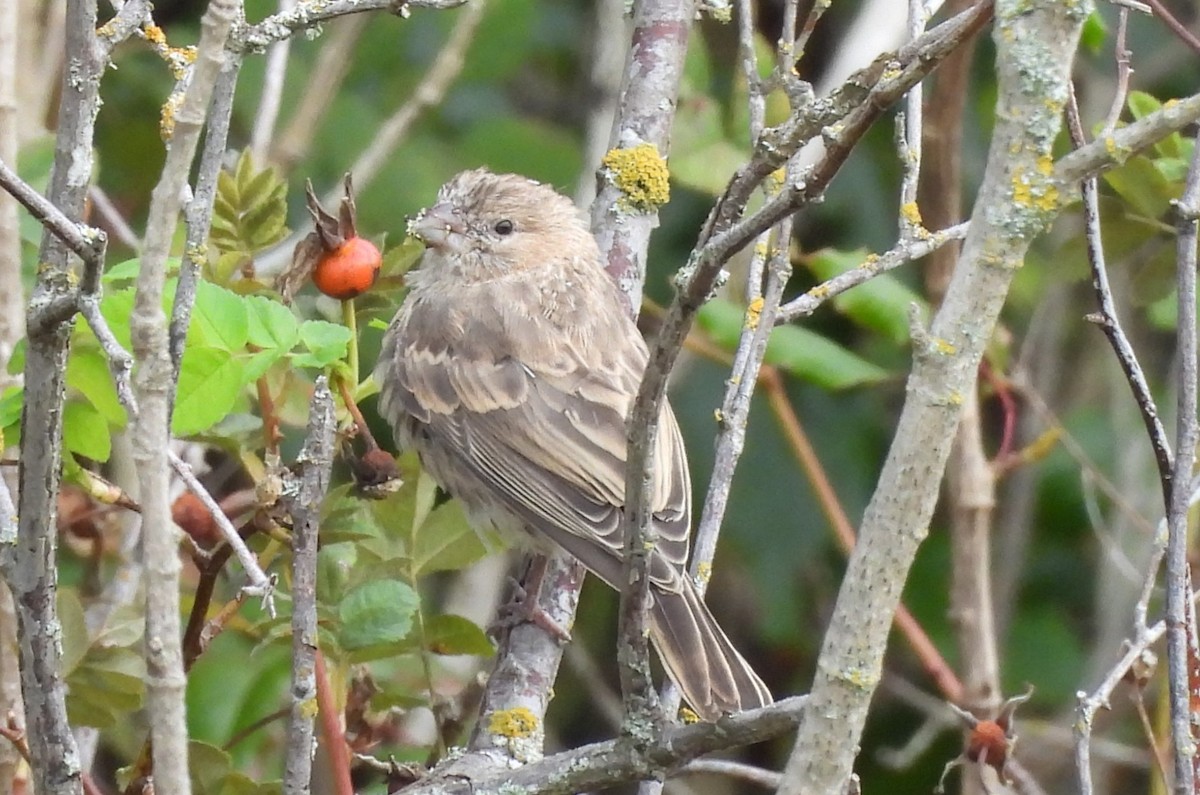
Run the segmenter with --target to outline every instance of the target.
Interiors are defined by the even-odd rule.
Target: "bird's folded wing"
[[[624,498],[626,447],[625,417],[643,365],[639,362],[623,362],[627,366],[600,370],[581,367],[546,372],[514,358],[477,357],[411,346],[393,351],[394,386],[410,416],[421,420],[426,434],[495,495],[509,511],[567,549],[605,580],[615,578],[623,551],[621,517]],[[690,515],[690,484],[680,432],[669,407],[664,408],[653,465],[655,476],[652,504],[659,540],[651,575],[660,587],[677,588],[679,571],[686,561]]]

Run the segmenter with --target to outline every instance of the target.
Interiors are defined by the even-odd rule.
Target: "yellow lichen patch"
[[[905,221],[914,226],[919,227],[923,227],[923,221],[918,204],[914,201],[903,204],[900,208],[900,212]]]
[[[1175,98],[1172,98],[1165,101],[1162,106],[1165,110],[1166,109],[1172,108],[1179,104],[1179,100]]]
[[[754,256],[765,259],[769,252],[769,245],[765,242],[760,242],[755,245],[754,250]]]
[[[692,724],[699,723],[701,719],[700,719],[699,715],[687,707],[680,707],[678,714],[680,722],[684,724]]]
[[[143,32],[146,40],[153,44],[161,46],[165,46],[166,42],[166,36],[163,30],[156,25],[152,24],[143,25]]]
[[[819,284],[810,289],[807,294],[813,298],[819,300],[828,297],[830,290],[827,284]]]
[[[300,710],[301,716],[311,720],[316,717],[319,711],[318,704],[316,698],[310,698],[300,703]]]
[[[763,190],[769,195],[777,194],[781,190],[785,183],[786,179],[786,167],[780,167],[768,175],[763,184]]]
[[[115,18],[103,24],[96,31],[97,38],[107,38],[113,36],[116,29],[115,22]]]
[[[1035,175],[1023,168],[1019,168],[1014,172],[1012,180],[1013,200],[1019,206],[1035,209],[1044,212],[1051,212],[1057,209],[1059,202],[1059,191],[1052,179],[1053,169],[1053,161],[1047,154],[1038,158]]]
[[[714,409],[714,419],[718,424],[722,424],[725,418],[723,412],[720,408]]]
[[[611,150],[603,157],[602,164],[607,170],[611,181],[623,194],[622,202],[630,209],[650,211],[666,203],[669,198],[669,172],[665,161],[653,144],[643,143],[632,147]]]
[[[538,730],[539,720],[532,711],[524,707],[515,707],[510,709],[496,711],[489,717],[488,728],[490,733],[512,739],[530,738]]]
[[[701,562],[697,568],[696,577],[701,583],[707,583],[711,577],[712,573],[712,564],[709,562]]]
[[[175,127],[175,117],[177,112],[182,104],[183,96],[183,92],[175,92],[167,99],[162,108],[160,120],[160,136],[164,142],[170,141],[173,135]]]
[[[762,297],[757,297],[751,301],[747,307],[746,318],[746,327],[751,330],[757,329],[765,302]]]

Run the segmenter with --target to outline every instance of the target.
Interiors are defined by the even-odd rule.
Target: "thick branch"
[[[19,625],[21,676],[35,789],[42,795],[63,795],[80,792],[81,778],[77,749],[67,718],[61,668],[61,629],[55,607],[56,576],[57,502],[61,464],[61,443],[65,369],[75,298],[68,247],[51,229],[44,232],[38,261],[42,264],[28,311],[25,387],[19,478],[18,534],[0,549],[0,564],[15,600]],[[54,163],[46,200],[75,225],[82,217],[91,175],[95,116],[99,107],[99,81],[106,64],[94,35],[96,20],[96,0],[70,0],[67,5],[65,39],[68,68],[63,70]]]
[[[560,795],[609,787],[625,782],[664,778],[701,755],[769,740],[794,729],[806,698],[799,695],[763,708],[725,717],[716,723],[699,723],[669,728],[652,744],[644,746],[625,738],[596,743],[554,755],[515,770],[499,768],[494,760],[477,756],[450,764],[404,791],[405,795],[498,795],[517,791],[529,795]]]
[[[134,458],[138,466],[143,527],[142,539],[146,581],[146,634],[147,704],[156,792],[190,793],[184,697],[186,683],[180,641],[178,530],[172,521],[169,494],[170,399],[173,379],[166,318],[162,308],[167,258],[178,221],[181,200],[213,88],[225,58],[224,45],[241,6],[236,0],[212,0],[202,20],[202,31],[192,75],[176,117],[173,136],[160,179],[153,191],[133,310],[130,321],[133,352],[138,364],[134,384],[139,414],[132,419]]]
[[[1045,229],[1057,208],[1057,189],[1051,178],[1051,148],[1059,129],[1069,70],[1085,11],[1047,0],[1032,3],[1004,0],[997,4],[996,40],[998,49],[999,95],[995,129],[987,167],[960,262],[929,334],[914,334],[914,365],[897,431],[876,490],[866,510],[819,659],[811,698],[780,792],[784,795],[842,792],[849,778],[870,701],[878,683],[892,618],[918,545],[925,537],[965,396],[974,386],[976,371],[1013,277],[1032,238]]]

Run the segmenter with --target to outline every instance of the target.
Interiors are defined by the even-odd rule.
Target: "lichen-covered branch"
[[[999,93],[995,127],[986,171],[961,257],[943,303],[928,333],[914,335],[914,364],[900,421],[876,490],[863,517],[858,543],[852,553],[821,653],[808,707],[780,791],[782,795],[841,792],[849,779],[870,700],[878,684],[892,619],[917,548],[926,535],[965,394],[974,387],[977,369],[1014,275],[1032,239],[1045,228],[1059,208],[1059,190],[1053,179],[1052,145],[1060,127],[1072,57],[1086,12],[1083,7],[1042,0],[1034,3],[999,0],[996,5]]]
[[[55,607],[56,578],[57,500],[61,467],[61,444],[65,367],[75,300],[69,248],[50,228],[45,229],[38,258],[42,265],[28,308],[26,368],[19,479],[18,527],[15,539],[8,539],[0,551],[0,565],[15,599],[19,628],[22,689],[26,708],[26,724],[35,788],[42,795],[66,795],[80,792],[81,778],[77,749],[68,724],[61,668],[61,629]],[[71,0],[67,4],[65,46],[70,68],[63,70],[54,163],[46,199],[75,224],[81,220],[92,171],[94,119],[99,107],[99,83],[106,63],[95,36],[96,0]]]
[[[174,382],[166,319],[162,306],[167,260],[180,212],[181,200],[216,79],[224,63],[226,38],[241,8],[237,0],[212,0],[202,20],[201,37],[191,78],[174,121],[174,130],[160,180],[153,191],[130,325],[133,352],[138,365],[133,383],[139,414],[131,419],[135,461],[138,468],[143,528],[142,538],[146,583],[146,631],[147,705],[156,793],[190,793],[184,697],[186,683],[180,641],[178,530],[172,521],[169,494],[170,399]]]
[[[725,717],[716,723],[698,723],[668,728],[650,744],[642,744],[625,737],[584,746],[541,759],[515,770],[496,767],[493,762],[481,757],[463,758],[404,790],[405,795],[505,795],[516,792],[526,795],[565,795],[605,788],[627,782],[664,778],[699,756],[768,740],[783,735],[795,728],[806,697],[796,696],[762,708]]]
[[[229,49],[241,54],[262,50],[275,42],[288,38],[300,31],[314,27],[327,20],[346,15],[371,11],[387,10],[406,17],[415,8],[445,9],[460,6],[467,0],[301,0],[294,9],[271,16],[257,24],[237,26],[230,38]]]

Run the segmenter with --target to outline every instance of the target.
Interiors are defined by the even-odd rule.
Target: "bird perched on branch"
[[[385,335],[375,377],[381,388],[380,408],[402,448],[415,447],[424,467],[444,489],[463,503],[473,522],[564,549],[609,585],[617,588],[623,560],[623,507],[625,503],[626,419],[647,363],[647,347],[605,271],[596,242],[572,202],[551,188],[522,177],[476,170],[461,173],[441,188],[436,203],[419,215],[409,228],[427,247],[418,269],[407,275],[411,290]],[[704,719],[771,703],[769,691],[720,629],[685,572],[690,526],[691,484],[682,439],[670,406],[664,406],[656,446],[651,503],[659,540],[651,559],[651,638],[667,670],[693,709]]]

